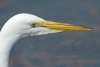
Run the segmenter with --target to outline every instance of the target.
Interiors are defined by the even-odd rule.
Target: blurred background
[[[9,61],[10,67],[100,67],[100,0],[0,0],[0,29],[1,29],[4,23],[11,17],[16,14],[21,13],[28,13],[36,15],[42,18],[47,20],[58,21],[64,23],[68,23],[73,24],[86,26],[95,28],[95,30],[94,31],[84,32],[65,32],[53,34],[46,35],[40,36],[29,37],[22,39],[21,39],[14,45],[10,55],[10,59]]]

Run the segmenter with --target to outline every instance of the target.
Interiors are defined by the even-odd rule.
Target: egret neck
[[[8,67],[9,62],[8,64],[10,51],[15,42],[19,39],[19,36],[18,36],[14,34],[8,35],[8,34],[7,35],[5,31],[1,31],[0,34],[0,67]],[[8,31],[6,32],[8,33]]]

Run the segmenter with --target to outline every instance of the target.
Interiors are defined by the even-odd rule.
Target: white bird
[[[44,34],[53,33],[65,31],[83,31],[92,30],[92,28],[90,28],[78,26],[67,24],[61,23],[50,21],[45,20],[34,15],[25,13],[20,13],[22,14],[18,14],[9,19],[4,25],[0,32],[0,67],[9,67],[9,63],[8,60],[9,62],[9,57],[10,51],[15,42],[19,39],[27,36],[41,35]]]

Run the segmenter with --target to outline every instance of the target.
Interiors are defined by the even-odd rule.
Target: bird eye
[[[36,22],[35,24],[35,22],[31,24],[32,29],[33,28],[41,26]]]
[[[32,23],[34,24],[30,25],[34,28],[37,26],[36,23]]]

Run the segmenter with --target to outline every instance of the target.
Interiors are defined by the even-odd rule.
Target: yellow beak
[[[81,26],[77,26],[73,25],[60,23],[51,21],[45,21],[48,23],[44,23],[43,22],[42,27],[45,27],[51,29],[56,30],[69,31],[86,31],[93,30],[93,28],[85,27]]]

